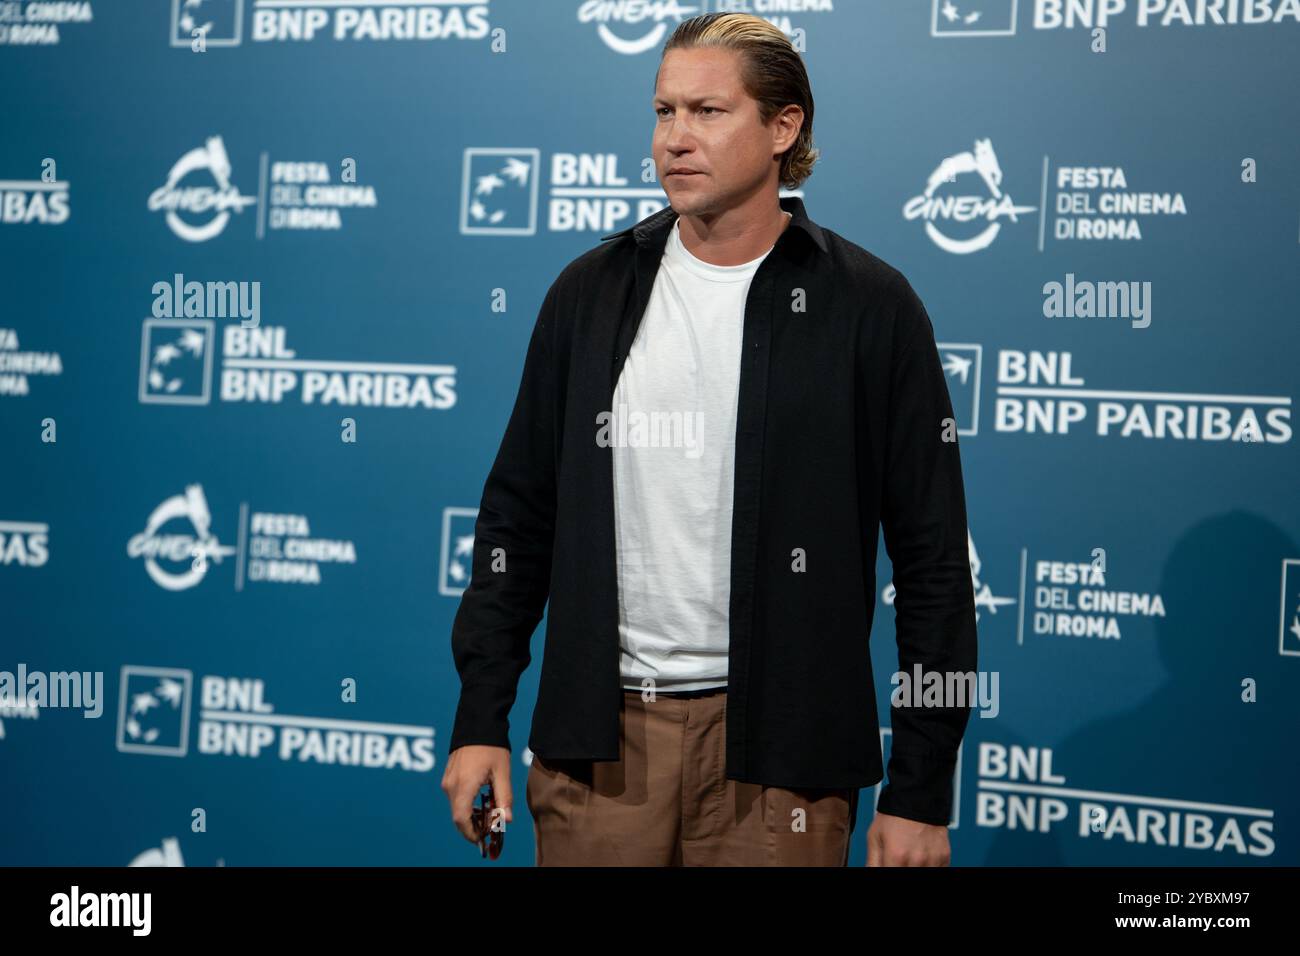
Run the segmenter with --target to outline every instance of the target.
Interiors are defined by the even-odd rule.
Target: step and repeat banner
[[[980,691],[954,776],[953,862],[964,865],[1272,865],[1300,863],[1300,461],[1293,414],[1300,347],[1300,0],[758,0],[702,3],[595,0],[0,0],[0,693],[0,863],[96,865],[475,864],[480,854],[454,831],[440,784],[459,687],[448,638],[469,569],[477,504],[518,388],[525,348],[547,287],[572,258],[666,205],[650,159],[654,75],[663,43],[680,21],[701,12],[739,9],[774,20],[803,51],[814,86],[820,164],[799,192],[811,217],[902,270],[932,317],[961,435],[980,641]],[[512,714],[515,820],[501,862],[531,866],[534,842],[523,795],[544,620]],[[884,754],[895,652],[889,563],[881,558],[873,645]],[[850,861],[862,864],[877,788],[863,792]]]

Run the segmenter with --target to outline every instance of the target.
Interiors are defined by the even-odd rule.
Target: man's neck
[[[722,217],[715,217],[707,222],[699,217],[680,216],[678,220],[682,243],[693,256],[711,265],[728,266],[744,264],[760,257],[770,249],[792,220],[792,215],[782,210],[778,202],[755,217],[739,220],[733,218],[723,223]]]

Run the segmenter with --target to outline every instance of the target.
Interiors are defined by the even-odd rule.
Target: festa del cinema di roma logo
[[[193,588],[205,579],[212,563],[222,563],[225,558],[235,558],[235,590],[242,591],[246,581],[275,585],[320,585],[329,568],[357,565],[356,542],[347,538],[322,536],[313,532],[313,527],[306,514],[259,510],[246,501],[240,505],[238,548],[222,544],[213,530],[213,518],[201,484],[189,484],[183,493],[168,497],[152,511],[143,530],[129,538],[126,551],[131,559],[141,559],[149,578],[162,589],[175,592]]]
[[[257,196],[244,195],[233,182],[232,163],[221,135],[208,137],[203,146],[188,150],[171,168],[164,183],[148,196],[147,207],[150,212],[162,212],[169,228],[182,240],[198,243],[212,239],[224,231],[234,215],[242,214],[250,205],[259,208],[247,218],[255,224],[256,238],[261,240],[270,231],[340,231],[354,209],[374,208],[380,203],[374,185],[356,181],[356,159],[350,156],[341,160],[338,180],[332,176],[329,164],[318,159],[273,159],[264,151],[261,156]]]
[[[232,167],[221,136],[207,138],[204,146],[187,151],[172,167],[164,184],[153,191],[148,200],[148,209],[154,212],[163,211],[168,227],[181,239],[192,242],[206,241],[220,234],[226,227],[233,213],[237,214],[258,201],[255,197],[242,195],[231,181]],[[201,174],[206,171],[210,182],[205,182]]]
[[[148,575],[158,586],[170,591],[180,591],[193,587],[203,580],[208,570],[208,558],[220,563],[224,557],[235,555],[235,548],[222,544],[212,532],[212,517],[202,486],[188,485],[184,493],[171,496],[158,505],[149,516],[144,530],[132,537],[128,544],[128,555],[134,558],[142,558]],[[188,521],[194,533],[163,533],[163,527],[173,520]]]
[[[975,139],[973,148],[945,157],[930,174],[924,192],[908,200],[902,209],[906,220],[923,220],[926,234],[939,248],[954,254],[970,254],[989,247],[1001,231],[1003,218],[1016,223],[1020,214],[1035,212],[1038,207],[1017,205],[1002,188],[1003,172],[990,139]],[[964,174],[974,174],[983,185],[983,192],[953,192],[942,189],[947,184],[956,184]],[[960,230],[978,227],[980,221],[986,224],[972,235],[962,235]],[[964,185],[974,180],[968,177],[959,181]]]

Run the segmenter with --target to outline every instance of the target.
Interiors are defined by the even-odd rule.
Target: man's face
[[[779,169],[774,157],[794,139],[776,116],[769,125],[762,124],[757,102],[744,91],[740,75],[741,53],[720,49],[670,50],[661,63],[653,102],[656,118],[652,148],[659,180],[678,215],[704,215],[732,209],[764,187]]]

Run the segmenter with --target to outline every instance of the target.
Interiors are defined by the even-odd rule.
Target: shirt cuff
[[[876,805],[877,812],[930,824],[947,826],[951,819],[954,773],[957,757],[911,754],[893,749],[889,761],[889,782],[883,789]]]
[[[462,685],[449,746],[449,752],[466,745],[486,745],[510,748],[508,732],[509,728],[509,713],[513,703],[515,690],[490,684]]]

